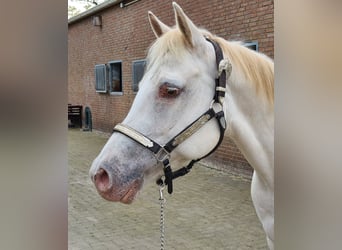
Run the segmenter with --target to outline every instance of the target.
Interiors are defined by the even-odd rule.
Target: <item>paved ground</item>
[[[166,249],[242,249],[267,249],[264,234],[255,213],[250,196],[250,181],[230,174],[207,168],[197,164],[190,174],[174,181],[174,192],[171,197],[165,192],[166,200]],[[94,132],[81,132],[77,129],[68,129],[69,149],[69,250],[144,249],[160,249],[159,217],[160,219],[159,192],[157,186],[153,183],[144,187],[137,200],[132,205],[127,205],[105,201],[97,193],[88,176],[88,171],[92,161],[105,143],[108,137],[106,135]]]

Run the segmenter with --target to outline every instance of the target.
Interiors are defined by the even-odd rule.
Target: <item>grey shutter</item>
[[[138,91],[138,87],[139,83],[143,77],[145,68],[146,60],[138,60],[133,62],[133,83],[132,88],[134,92],[136,92]]]
[[[101,64],[99,65],[95,65],[95,86],[96,92],[102,93],[106,93],[107,92],[106,75],[106,66],[105,64]]]

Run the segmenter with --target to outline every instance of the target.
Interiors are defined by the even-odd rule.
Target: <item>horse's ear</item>
[[[166,25],[162,22],[150,11],[148,13],[148,17],[152,30],[157,38],[161,36],[163,34],[170,30],[170,27]]]
[[[194,47],[196,43],[203,40],[203,36],[196,26],[193,23],[186,15],[182,9],[177,3],[173,2],[173,7],[174,9],[177,26],[183,34],[185,38],[187,43],[190,47]]]

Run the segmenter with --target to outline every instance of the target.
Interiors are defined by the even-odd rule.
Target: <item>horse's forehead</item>
[[[204,71],[208,68],[206,66],[208,63],[204,52],[202,55],[197,55],[194,51],[190,51],[183,47],[175,48],[175,47],[171,49],[166,48],[165,50],[161,51],[156,50],[152,51],[147,58],[148,62],[147,67],[147,71],[151,71],[155,73],[167,75],[175,75],[181,73],[185,76],[194,74],[200,70]]]
[[[152,61],[156,61],[160,63],[167,61],[177,61],[184,60],[192,55],[190,54],[195,52],[194,51],[190,51],[187,47],[184,41],[183,35],[176,28],[166,33],[155,41],[152,45],[150,49],[148,54],[148,58]]]

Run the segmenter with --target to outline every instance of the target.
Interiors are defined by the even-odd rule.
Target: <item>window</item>
[[[104,64],[98,64],[100,65],[95,65],[95,86],[96,92],[101,93],[106,93],[107,91],[107,82],[106,65]]]
[[[139,60],[133,61],[133,67],[132,71],[133,73],[133,77],[132,88],[134,92],[138,92],[139,87],[139,83],[141,80],[144,74],[145,69],[146,61],[144,58],[143,60]]]
[[[122,62],[120,61],[110,61],[109,63],[108,61],[109,71],[109,90],[110,94],[117,94],[122,95]]]
[[[258,51],[258,42],[254,41],[256,42],[249,41],[247,43],[246,41],[243,45],[248,48],[253,50]]]

